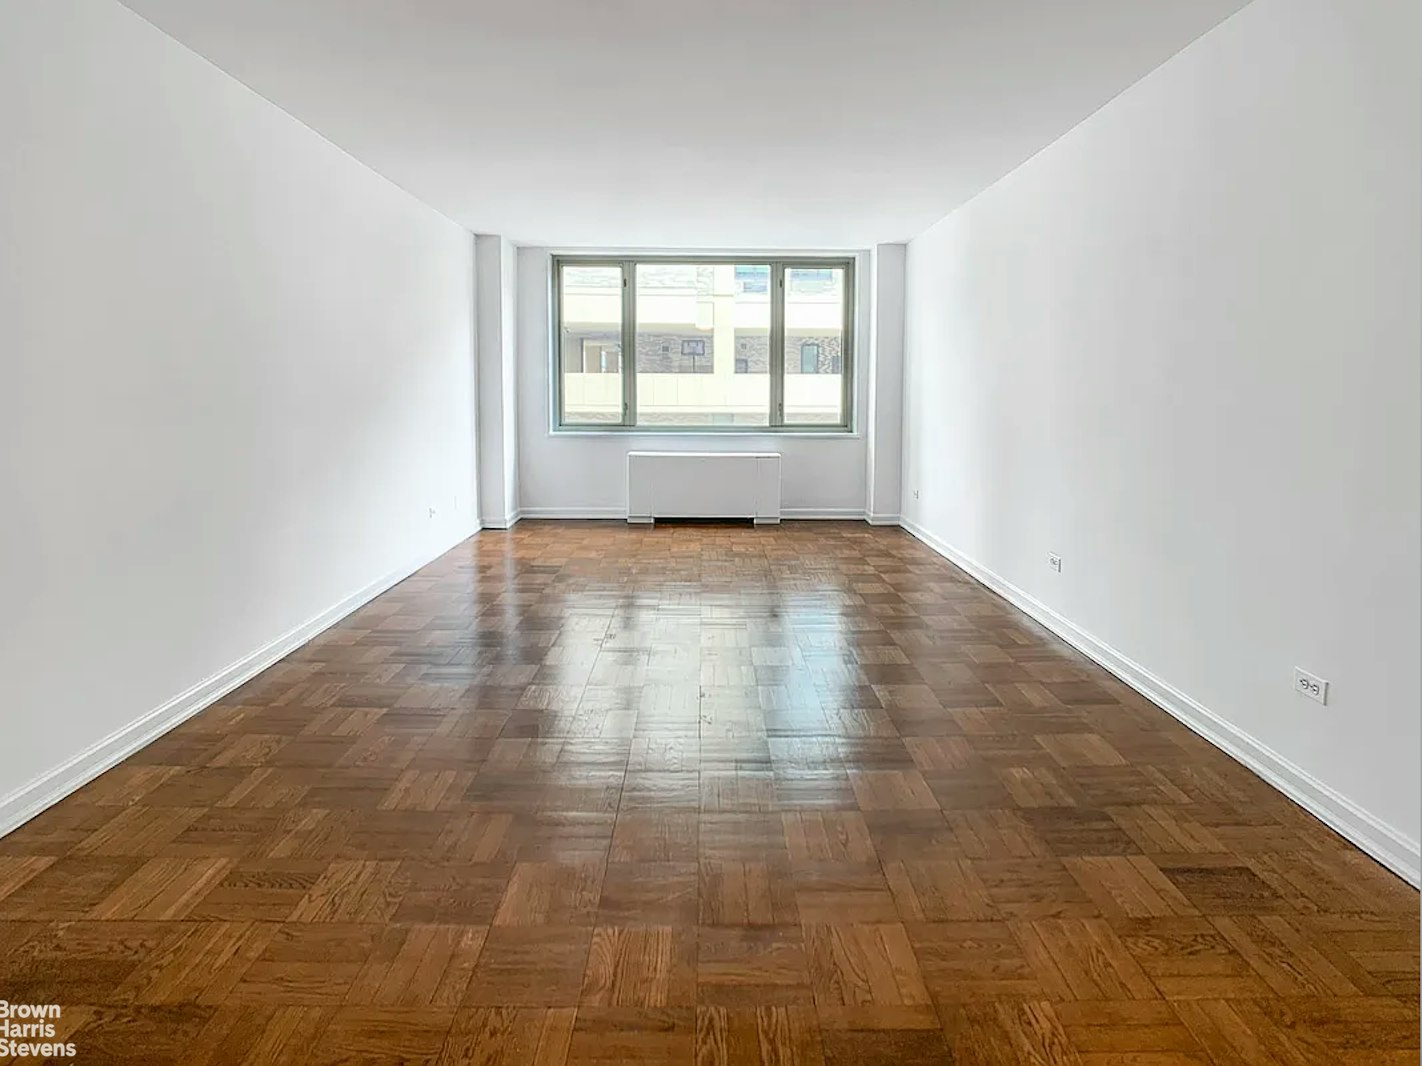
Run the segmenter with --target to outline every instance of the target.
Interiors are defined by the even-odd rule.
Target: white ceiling
[[[912,237],[1030,156],[1244,4],[1244,0],[754,0],[241,0],[125,0],[126,5],[404,188],[473,231],[557,246],[849,248]]]

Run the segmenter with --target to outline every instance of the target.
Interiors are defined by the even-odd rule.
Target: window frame
[[[553,433],[630,433],[672,435],[787,433],[817,435],[853,435],[855,426],[857,289],[856,258],[852,255],[813,256],[775,255],[603,255],[557,254],[552,257],[550,305],[550,362],[552,395]],[[648,263],[700,265],[769,265],[770,325],[768,334],[770,389],[768,423],[761,425],[696,425],[636,424],[636,265]],[[621,420],[614,422],[568,422],[564,407],[564,372],[561,355],[563,324],[562,312],[563,270],[569,267],[619,267],[622,283],[620,339],[622,384]],[[844,270],[844,280],[841,331],[841,420],[834,423],[786,422],[784,415],[785,347],[785,273],[788,268],[824,268]]]

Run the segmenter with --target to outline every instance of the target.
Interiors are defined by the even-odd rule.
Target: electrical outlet
[[[1323,705],[1327,705],[1329,682],[1296,667],[1294,671],[1294,690],[1299,693]]]
[[[913,489],[913,498],[917,501],[920,497],[920,493],[919,489]]]
[[[436,514],[436,510],[433,506],[428,509],[428,515],[430,519],[435,518]]]
[[[1054,571],[1058,573],[1062,572],[1062,560],[1060,555],[1053,553],[1049,553],[1047,557],[1049,567]]]

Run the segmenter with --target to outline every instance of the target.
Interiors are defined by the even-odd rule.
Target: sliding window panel
[[[783,421],[786,425],[813,426],[844,426],[848,420],[848,384],[851,380],[847,301],[849,289],[848,268],[842,265],[786,265],[784,270]]]
[[[560,423],[564,425],[616,425],[624,422],[623,306],[624,302],[623,267],[619,264],[561,263],[558,278],[559,322]]]
[[[643,261],[634,267],[635,421],[638,427],[764,427],[770,423],[770,367],[771,271],[768,263]]]

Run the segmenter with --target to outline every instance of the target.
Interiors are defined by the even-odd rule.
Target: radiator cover
[[[777,523],[780,519],[781,478],[781,454],[764,452],[668,452],[634,451],[627,455],[627,521],[634,523],[649,523],[659,518],[747,518],[759,523]]]

